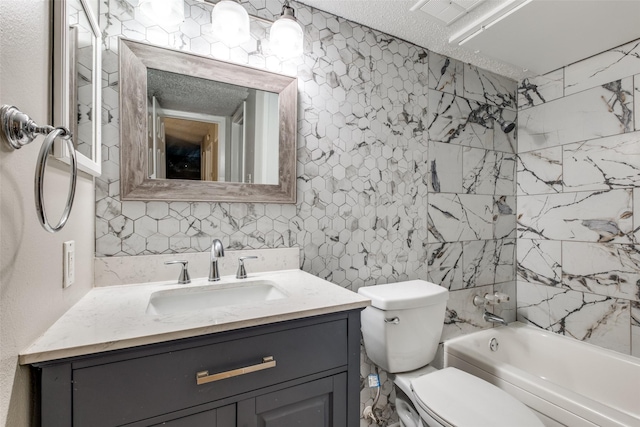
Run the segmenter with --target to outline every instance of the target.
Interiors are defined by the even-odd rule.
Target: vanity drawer
[[[242,338],[184,349],[97,365],[73,370],[73,426],[115,426],[141,420],[163,413],[167,413],[236,395],[297,378],[339,367],[348,365],[347,335],[347,319],[333,321]],[[196,374],[206,370],[210,375],[231,371],[239,375],[197,385]],[[276,366],[262,364],[264,357],[273,357]],[[244,373],[238,369],[257,366],[256,371]]]

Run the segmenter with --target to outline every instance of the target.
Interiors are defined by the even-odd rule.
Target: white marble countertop
[[[225,331],[318,315],[366,307],[371,302],[367,298],[300,270],[279,271],[251,274],[247,279],[239,280],[232,276],[223,276],[219,284],[235,283],[258,279],[272,281],[286,294],[287,298],[263,302],[221,307],[176,314],[154,315],[146,313],[150,295],[155,291],[209,285],[206,278],[193,279],[191,284],[179,285],[174,281],[132,285],[112,286],[93,289],[58,320],[39,338],[19,355],[20,364],[28,364],[149,344]]]

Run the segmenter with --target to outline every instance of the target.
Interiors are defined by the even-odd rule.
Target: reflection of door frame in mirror
[[[224,117],[199,113],[188,113],[181,111],[169,109],[163,109],[162,117],[169,118],[198,121],[198,122],[218,124],[219,129],[218,142],[221,146],[218,151],[218,158],[221,162],[218,166],[218,172],[217,180],[221,182],[220,177],[224,177],[225,167],[224,161],[225,159],[225,149],[224,145],[226,141],[226,121]],[[154,111],[153,115],[154,117],[158,114]]]
[[[70,98],[76,95],[77,91],[75,87],[76,72],[75,63],[71,64],[76,54],[70,50],[75,48],[75,41],[71,40],[70,33],[75,32],[69,26],[67,0],[54,0],[53,5],[53,16],[54,20],[53,31],[54,52],[53,61],[53,123],[57,126],[64,126],[74,131],[74,144],[77,148],[77,124],[74,120],[77,116],[77,103]],[[85,12],[93,35],[93,51],[92,90],[93,100],[92,104],[93,122],[91,131],[92,137],[92,158],[88,157],[81,153],[76,151],[78,169],[98,177],[101,173],[101,131],[102,109],[101,101],[102,81],[101,58],[101,34],[97,20],[93,11],[86,0],[78,0]],[[70,162],[67,146],[63,141],[55,141],[53,156],[66,163]]]
[[[202,56],[124,39],[120,39],[119,51],[120,99],[120,175],[122,200],[145,200],[288,203],[296,203],[296,142],[297,120],[297,78]],[[222,182],[210,182],[183,180],[148,179],[147,174],[148,168],[147,141],[147,68],[192,76],[274,93],[278,93],[279,117],[279,183],[275,185]]]
[[[231,116],[231,125],[229,146],[229,161],[228,165],[229,173],[229,181],[236,182],[244,182],[244,173],[245,135],[246,135],[245,122],[246,100],[238,108]],[[239,140],[233,138],[239,134],[233,131],[238,128],[240,129]]]

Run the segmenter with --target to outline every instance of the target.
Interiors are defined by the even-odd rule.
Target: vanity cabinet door
[[[232,404],[221,408],[206,411],[165,421],[153,425],[150,427],[232,427],[236,427],[236,405]]]
[[[238,427],[347,427],[347,377],[346,372],[336,375],[259,396],[255,398],[245,400],[238,403]]]

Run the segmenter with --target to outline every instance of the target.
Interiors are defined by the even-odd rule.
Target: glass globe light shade
[[[226,45],[232,47],[244,43],[250,39],[250,24],[248,12],[239,3],[229,0],[223,0],[216,4],[212,12],[212,31],[214,36]]]
[[[273,23],[270,30],[270,47],[273,53],[281,59],[287,59],[302,55],[303,51],[303,45],[304,35],[301,26],[293,16],[285,14]]]
[[[181,24],[184,20],[184,0],[141,0],[139,4],[141,10],[145,15],[161,25],[168,26],[173,26]]]

